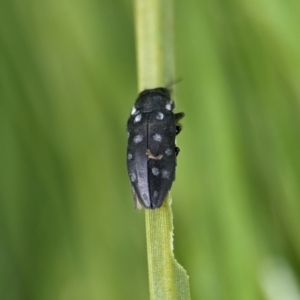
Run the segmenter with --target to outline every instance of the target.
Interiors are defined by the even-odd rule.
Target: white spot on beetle
[[[140,121],[142,117],[142,116],[143,115],[139,114],[135,117],[134,122],[135,123],[136,123]]]
[[[164,116],[165,115],[161,112],[158,112],[156,116],[156,119],[161,120],[163,120]]]
[[[158,142],[161,142],[162,140],[162,136],[158,134],[155,134],[153,137],[154,140]]]
[[[137,178],[136,175],[137,174],[131,173],[129,174],[131,182],[135,182]]]
[[[153,175],[157,176],[158,174],[159,176],[159,169],[155,167],[153,167],[152,170]]]
[[[129,152],[127,156],[128,160],[131,160],[133,156],[132,156],[131,152],[130,154]]]
[[[173,151],[169,148],[165,150],[165,154],[168,156],[172,155]]]
[[[131,115],[134,115],[135,114],[137,110],[136,109],[134,105],[131,112]]]
[[[158,193],[159,192],[155,191],[153,193],[153,198],[157,198],[158,197]]]
[[[139,143],[143,140],[143,136],[141,135],[136,135],[133,139],[134,143]]]
[[[162,173],[162,177],[166,179],[169,179],[170,175],[170,172],[166,170],[163,170]]]
[[[172,100],[166,104],[165,108],[168,110],[172,110],[173,101]]]
[[[142,197],[145,201],[149,201],[149,199],[148,194],[144,193],[143,192]]]

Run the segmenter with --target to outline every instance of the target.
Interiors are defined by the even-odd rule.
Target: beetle
[[[140,209],[141,205],[148,209],[156,209],[161,207],[167,194],[171,188],[172,184],[175,179],[176,160],[179,150],[175,143],[175,137],[181,130],[181,125],[177,122],[184,117],[184,113],[172,113],[175,106],[171,97],[169,89],[162,87],[151,89],[146,89],[140,93],[133,107],[127,123],[128,140],[127,155],[127,167],[128,173],[131,183],[132,192],[136,208]]]

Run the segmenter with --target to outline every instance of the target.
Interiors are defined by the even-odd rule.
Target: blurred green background
[[[135,212],[126,170],[126,122],[137,93],[133,5],[131,1],[5,0],[0,3],[0,298],[7,300],[148,299],[148,286],[144,218],[144,212]],[[219,300],[261,299],[274,300],[299,300],[300,256],[300,158],[300,84],[300,2],[291,0],[239,1],[209,0],[189,2],[176,0],[175,4],[176,76],[184,79],[176,88],[176,112],[184,111],[183,130],[177,140],[181,150],[178,160],[177,177],[172,189],[175,230],[175,254],[190,276],[192,299]]]

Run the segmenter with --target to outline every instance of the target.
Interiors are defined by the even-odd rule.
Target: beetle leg
[[[184,113],[182,111],[181,113],[177,113],[175,114],[176,128],[176,135],[179,134],[182,129],[182,126],[177,122],[184,117]]]
[[[175,153],[177,157],[179,153],[180,152],[180,148],[179,147],[175,147]]]
[[[175,116],[175,120],[178,121],[184,117],[186,115],[182,112],[180,113],[176,113]]]
[[[182,126],[178,124],[177,126],[176,124],[176,135],[178,135],[181,131],[182,130]]]

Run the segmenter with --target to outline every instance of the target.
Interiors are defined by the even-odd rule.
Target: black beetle
[[[171,99],[170,92],[167,88],[160,87],[158,88],[145,90],[140,93],[133,107],[127,123],[128,138],[127,157],[127,168],[132,187],[132,191],[136,208],[140,209],[142,204],[145,208],[152,209],[159,208],[162,204],[175,179],[176,157],[179,153],[179,149],[175,143],[175,137],[181,130],[181,126],[178,122],[184,115],[184,113],[173,113],[174,103]]]

